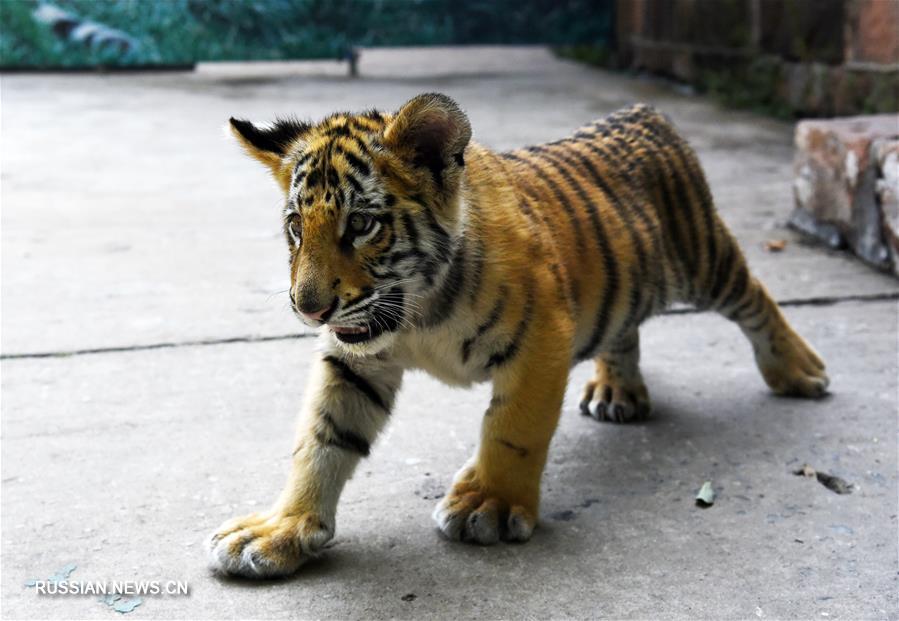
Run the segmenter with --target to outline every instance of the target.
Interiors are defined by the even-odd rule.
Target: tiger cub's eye
[[[352,232],[356,235],[363,235],[371,231],[374,224],[374,221],[372,217],[368,215],[360,213],[354,213],[349,218],[348,224]]]
[[[297,216],[292,216],[288,219],[287,226],[288,234],[295,244],[299,245],[302,238],[301,218]]]

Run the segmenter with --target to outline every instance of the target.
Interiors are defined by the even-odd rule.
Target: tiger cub
[[[529,540],[537,522],[541,475],[560,412],[570,367],[592,358],[596,374],[584,389],[581,410],[598,420],[622,423],[645,418],[651,407],[639,366],[639,325],[676,301],[714,310],[737,323],[751,343],[764,381],[778,394],[822,397],[829,383],[822,360],[790,326],[762,284],[752,276],[736,242],[717,214],[697,157],[664,116],[645,104],[628,107],[554,142],[498,154],[472,141],[469,120],[455,102],[443,94],[422,94],[407,102],[395,113],[335,114],[314,125],[285,119],[265,126],[231,118],[231,130],[247,152],[269,168],[285,195],[283,223],[290,254],[290,297],[294,311],[309,326],[320,327],[320,349],[307,387],[287,484],[271,509],[226,521],[207,541],[212,569],[256,578],[289,574],[322,549],[335,533],[335,512],[342,488],[387,421],[406,369],[422,369],[453,386],[491,380],[494,393],[483,419],[480,444],[433,513],[439,529],[447,538],[482,544]]]

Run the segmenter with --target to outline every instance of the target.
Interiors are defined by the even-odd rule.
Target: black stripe
[[[742,298],[746,291],[749,280],[749,275],[747,267],[743,264],[739,264],[736,269],[737,271],[736,277],[731,279],[732,284],[725,299],[721,303],[717,305],[718,309],[724,310],[732,304]]]
[[[294,172],[294,178],[292,181],[292,187],[296,187],[300,185],[306,176],[305,170],[299,170]]]
[[[719,259],[718,246],[718,219],[715,213],[713,200],[706,179],[695,154],[685,151],[690,147],[683,145],[681,155],[686,161],[689,176],[697,194],[697,202],[696,207],[700,212],[707,231],[706,242],[703,247],[706,251],[706,269],[705,280],[703,289],[707,291],[711,285],[710,281],[714,276]]]
[[[429,230],[436,239],[435,245],[439,256],[438,261],[445,261],[449,260],[452,253],[452,241],[450,236],[446,231],[439,223],[434,216],[431,209],[422,203],[424,209],[423,213]]]
[[[413,258],[420,260],[426,259],[426,255],[421,251],[416,248],[410,249],[412,250],[397,251],[387,256],[387,259],[391,265],[396,265],[397,263],[406,259]]]
[[[573,313],[577,304],[571,285],[571,280],[568,276],[566,271],[564,274],[559,264],[555,262],[550,262],[549,268],[554,277],[556,284],[559,297],[565,299]]]
[[[742,326],[747,331],[752,332],[756,332],[760,330],[768,324],[771,319],[772,315],[769,313],[765,313],[765,314],[761,321],[755,324],[748,326]]]
[[[411,215],[405,211],[401,213],[401,217],[406,234],[409,241],[413,246],[417,246],[418,240],[419,239],[418,232],[412,220]]]
[[[476,246],[470,257],[468,268],[468,281],[466,287],[469,293],[468,299],[470,304],[474,303],[480,290],[483,274],[483,269],[486,257],[486,248],[483,238],[477,237]]]
[[[465,278],[466,266],[465,237],[461,237],[458,242],[448,271],[430,307],[431,313],[421,319],[421,327],[432,328],[438,326],[450,317],[455,307],[456,302],[462,291]]]
[[[332,416],[324,411],[321,415],[321,419],[328,428],[329,434],[322,431],[317,432],[316,436],[319,442],[349,451],[358,453],[366,458],[370,453],[370,445],[368,441],[360,435],[352,431],[346,430],[338,427]]]
[[[383,270],[379,270],[375,264],[371,266],[365,266],[368,273],[375,278],[385,280],[389,279],[394,280],[398,280],[402,278],[402,275],[395,271],[389,269]]]
[[[344,303],[344,307],[340,310],[346,312],[356,306],[368,301],[374,294],[374,289],[367,287],[362,290],[358,296]]]
[[[437,221],[430,209],[417,197],[410,197],[410,200],[416,200],[422,206],[422,214],[425,219],[426,231],[431,233],[431,237],[428,241],[435,251],[433,255],[422,251],[422,261],[416,268],[416,272],[420,273],[425,280],[428,287],[433,287],[435,278],[441,267],[450,262],[453,250],[450,236]],[[411,219],[404,214],[404,225],[412,227],[413,234],[409,240],[415,246],[421,233],[413,226]]]
[[[315,167],[308,173],[306,180],[306,188],[312,188],[318,185],[321,179],[321,172],[319,168]]]
[[[350,165],[354,168],[361,174],[366,177],[370,175],[370,167],[361,159],[350,151],[341,151],[344,157]]]
[[[503,350],[490,356],[486,365],[486,369],[493,367],[501,366],[515,356],[520,348],[522,339],[526,332],[534,311],[534,295],[532,290],[528,290],[527,296],[527,300],[524,307],[522,317],[510,342]]]
[[[527,456],[529,452],[528,449],[519,446],[509,441],[502,438],[498,438],[497,442],[513,451],[518,454],[519,457],[523,458]]]
[[[574,210],[567,197],[556,183],[549,177],[532,160],[510,153],[504,153],[502,157],[522,163],[534,171],[537,177],[543,181],[550,189],[562,207],[568,217],[570,224],[575,236],[575,241],[580,254],[584,254],[586,249],[584,238]]]
[[[462,345],[461,355],[463,364],[467,363],[470,356],[471,349],[477,339],[493,327],[500,320],[505,304],[505,299],[508,292],[506,286],[501,286],[496,302],[486,321],[478,327],[475,334],[464,341]]]
[[[358,194],[363,193],[363,189],[359,181],[355,177],[355,176],[349,173],[345,173],[344,177],[348,183],[352,186],[353,190]]]
[[[739,320],[740,314],[750,308],[754,304],[756,303],[756,297],[753,291],[741,304],[727,312],[728,319]]]
[[[749,297],[748,301],[730,313],[728,314],[736,321],[742,323],[757,316],[764,308],[765,297],[761,288],[760,287],[753,289],[753,294]]]
[[[633,352],[639,345],[639,338],[635,336],[631,338],[624,338],[612,347],[604,352],[611,355],[621,356]]]
[[[527,202],[527,201],[520,198],[518,204],[519,204],[519,208],[526,217],[532,222],[537,223],[537,215],[531,207]],[[525,192],[534,199],[540,201],[535,197],[529,193]],[[546,224],[546,220],[544,218],[543,222]]]
[[[328,167],[327,172],[327,187],[336,189],[340,187],[340,182],[339,177],[337,171],[333,168]],[[330,194],[330,191],[327,193]]]
[[[328,127],[325,134],[334,137],[339,136],[348,137],[352,135],[349,127],[346,122]]]
[[[348,383],[353,385],[358,391],[362,393],[374,404],[389,414],[389,407],[368,380],[359,375],[344,362],[333,355],[326,355],[323,359],[332,365],[340,377]]]
[[[376,109],[372,108],[364,112],[361,116],[374,121],[383,123],[382,113]]]
[[[724,254],[715,271],[714,281],[709,291],[708,305],[713,305],[718,299],[723,292],[724,286],[730,282],[729,277],[734,267],[734,263],[737,258],[736,244],[733,240],[729,240]]]
[[[361,155],[370,159],[371,159],[371,153],[369,145],[360,137],[355,135],[350,138],[356,145]]]

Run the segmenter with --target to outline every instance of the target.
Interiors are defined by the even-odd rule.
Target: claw
[[[619,423],[646,419],[650,411],[650,407],[646,390],[642,383],[619,385],[606,379],[605,383],[591,382],[587,385],[584,398],[580,404],[581,411],[600,421],[607,421]]]

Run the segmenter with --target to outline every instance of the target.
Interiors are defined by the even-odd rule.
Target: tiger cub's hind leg
[[[649,397],[639,367],[639,331],[634,328],[605,351],[599,354],[595,360],[595,377],[586,384],[580,406],[582,413],[602,421],[621,423],[645,419],[650,411]]]
[[[817,398],[825,396],[829,382],[824,362],[814,350],[789,324],[762,284],[752,277],[743,303],[728,310],[722,310],[723,314],[737,323],[751,342],[758,368],[769,387],[777,394],[810,398]]]
[[[761,283],[750,274],[744,259],[734,240],[729,237],[730,246],[727,251],[725,264],[730,263],[731,269],[718,276],[718,280],[712,292],[712,306],[725,317],[737,323],[752,345],[757,365],[766,383],[777,394],[810,398],[819,398],[826,394],[829,381],[823,360],[814,350],[789,324],[778,306]]]

